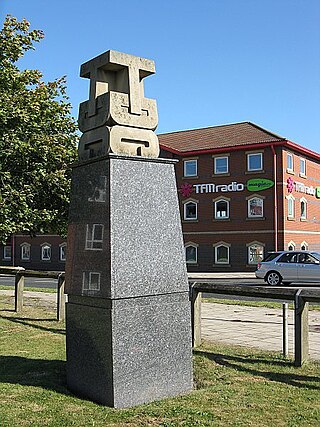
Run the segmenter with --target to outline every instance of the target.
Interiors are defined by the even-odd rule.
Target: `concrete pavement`
[[[202,324],[201,333],[204,340],[242,346],[253,347],[269,351],[277,351],[282,352],[282,310],[269,308],[240,306],[215,303],[202,303]],[[320,311],[309,311],[309,355],[311,359],[320,360]],[[289,309],[289,316],[288,322],[289,326],[289,354],[293,356],[294,334],[294,311]]]

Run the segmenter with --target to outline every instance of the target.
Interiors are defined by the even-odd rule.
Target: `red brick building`
[[[189,271],[246,271],[255,270],[257,262],[270,250],[297,249],[320,250],[320,155],[286,139],[249,122],[169,133],[160,135],[161,157],[178,158],[176,170],[187,264]]]
[[[65,271],[66,247],[66,240],[56,235],[40,235],[33,237],[26,235],[21,234],[12,236],[5,245],[0,245],[1,256],[0,263],[3,266],[20,266],[27,269],[61,271]]]

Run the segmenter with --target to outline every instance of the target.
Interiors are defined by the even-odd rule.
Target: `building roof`
[[[209,127],[205,128],[188,130],[162,134],[158,135],[160,145],[162,149],[182,154],[186,153],[220,149],[232,147],[259,144],[266,144],[285,141],[286,139],[267,130],[262,128],[255,124],[250,122],[241,122],[232,124]]]

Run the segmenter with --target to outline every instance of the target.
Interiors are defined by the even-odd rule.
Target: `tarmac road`
[[[43,278],[34,278],[28,277],[26,278],[25,279],[25,286],[29,287],[40,288],[47,288],[56,289],[57,287],[57,279]],[[0,279],[0,285],[7,286],[14,286],[14,276],[2,276],[1,274]]]

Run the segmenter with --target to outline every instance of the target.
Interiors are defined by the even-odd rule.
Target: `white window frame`
[[[20,245],[20,259],[23,261],[30,261],[31,257],[31,246],[29,243],[25,242]],[[27,251],[27,255],[26,253]]]
[[[305,198],[301,198],[300,201],[300,219],[302,220],[306,220],[307,218],[307,211],[308,207],[307,200]],[[304,205],[304,213],[303,215],[302,209],[302,205]]]
[[[188,265],[191,264],[197,264],[198,262],[198,245],[192,242],[189,242],[185,244],[185,256],[186,262]],[[195,249],[195,260],[187,260],[187,248],[188,248],[191,247]]]
[[[247,212],[248,218],[263,218],[264,216],[264,197],[256,195],[253,195],[247,199]],[[251,213],[250,204],[254,199],[261,201],[262,205],[262,211],[260,215],[255,215]]]
[[[83,278],[82,287],[83,291],[96,291],[96,292],[100,291],[101,281],[101,273],[99,272],[84,271],[83,274]],[[93,276],[96,276],[98,280],[97,281],[97,287],[92,287],[92,280]]]
[[[10,261],[12,258],[12,246],[10,245],[4,245],[3,248],[3,260],[5,260]],[[7,254],[7,250],[9,249],[10,255]]]
[[[198,201],[194,200],[191,200],[189,199],[183,202],[183,206],[184,220],[187,221],[196,221],[198,218]],[[196,208],[196,217],[194,218],[188,218],[187,215],[187,205],[189,204],[194,204]]]
[[[92,224],[87,224],[86,231],[86,235],[85,248],[86,250],[101,251],[103,250],[103,243],[104,229],[104,225],[99,223],[100,224],[96,223]],[[96,233],[99,226],[101,229],[101,238],[97,238]]]
[[[184,170],[184,177],[197,177],[198,171],[198,160],[196,159],[187,159],[189,160],[184,160],[183,164]],[[187,164],[191,164],[189,163],[195,163],[195,174],[187,174]]]
[[[221,197],[213,201],[214,205],[214,218],[217,220],[222,220],[229,219],[230,217],[230,200],[226,198]],[[225,216],[218,216],[217,211],[218,213],[217,206],[219,202],[225,202],[227,205],[227,215]]]
[[[218,156],[214,157],[214,173],[215,175],[219,175],[228,174],[229,172],[229,156]],[[217,160],[221,160],[219,159],[225,159],[226,161],[226,171],[221,172],[217,171],[217,163],[216,165]]]
[[[250,172],[260,171],[263,170],[263,154],[262,152],[258,152],[256,153],[248,153],[247,156],[247,171]],[[250,168],[250,158],[256,156],[260,156],[261,162],[261,167],[259,168]]]
[[[50,244],[48,243],[43,243],[41,246],[41,261],[51,261],[52,255],[52,249]],[[48,251],[49,256],[44,256],[45,254],[45,250],[49,250]]]
[[[296,249],[296,245],[294,241],[291,241],[289,242],[287,248],[288,246],[288,251],[295,251]],[[292,247],[292,249],[289,248]]]
[[[218,265],[229,265],[230,263],[230,244],[224,242],[220,242],[214,245],[214,263]],[[225,261],[218,261],[218,249],[220,248],[223,247],[227,249],[227,260]]]
[[[247,244],[248,256],[248,264],[251,265],[256,265],[260,262],[261,262],[264,257],[264,252],[265,246],[263,243],[256,241],[252,242]],[[251,258],[253,258],[251,253],[251,249],[254,248],[261,248],[262,250],[260,255],[257,255],[262,259],[255,260]]]
[[[292,153],[288,153],[287,151],[287,172],[291,172],[290,173],[294,172],[294,158]],[[290,168],[289,161],[289,157],[291,160],[291,166]]]
[[[306,177],[306,159],[304,158],[300,158],[299,167],[300,165],[300,171],[299,176],[304,177]],[[303,164],[303,168],[302,166]]]
[[[295,217],[295,199],[291,194],[288,196],[286,196],[287,200],[287,215],[288,219],[294,219]]]
[[[302,241],[300,246],[301,250],[306,251],[308,250],[309,246],[307,242],[306,241]],[[303,248],[304,246],[304,250]]]
[[[63,243],[59,245],[59,260],[63,262],[66,261],[66,252],[67,244],[65,243]]]

